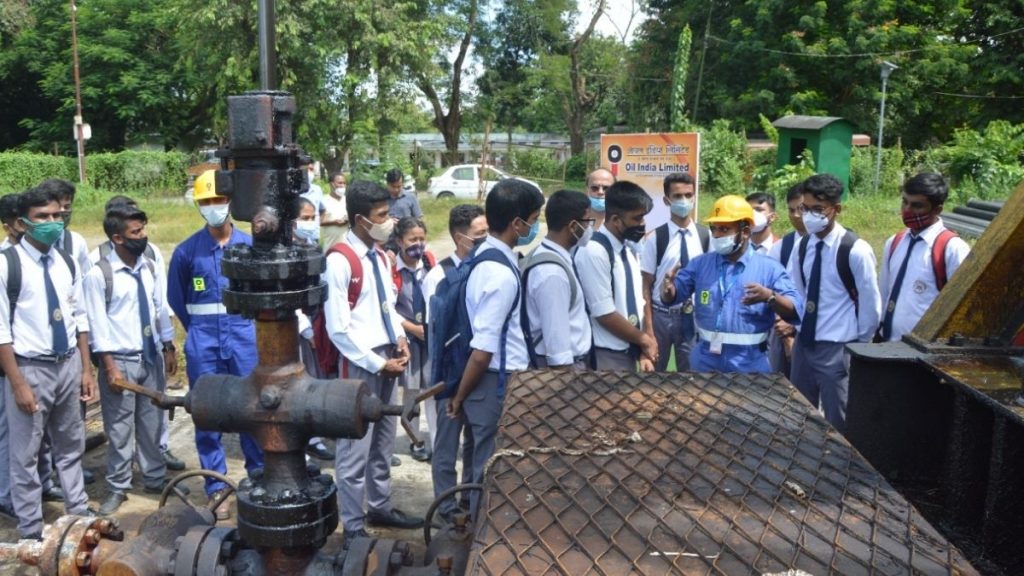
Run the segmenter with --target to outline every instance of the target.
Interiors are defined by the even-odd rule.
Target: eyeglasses
[[[577,220],[577,222],[583,225],[587,228],[593,227],[596,223],[596,219],[592,218],[584,218],[586,219],[581,219]]]
[[[804,214],[808,212],[815,214],[819,216],[824,215],[826,211],[831,207],[827,206],[819,206],[809,207],[803,204],[798,207],[798,211],[800,214]]]
[[[590,185],[588,189],[592,192],[603,191],[607,191],[610,187],[610,185]]]

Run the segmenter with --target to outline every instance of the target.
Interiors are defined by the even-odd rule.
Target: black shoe
[[[0,504],[0,515],[14,521],[18,521],[18,517],[14,511],[12,505],[4,504]]]
[[[409,446],[412,458],[417,461],[422,462],[430,461],[432,454],[430,449],[424,444],[418,447],[414,445]]]
[[[109,516],[115,513],[128,498],[128,496],[121,492],[111,492],[101,505],[98,511],[98,516]]]
[[[44,502],[65,502],[65,495],[62,489],[58,486],[54,486],[42,493],[42,498]]]
[[[176,457],[170,450],[163,451],[163,458],[167,469],[173,471],[183,471],[186,467],[184,462]]]
[[[393,467],[397,467],[401,465],[401,459],[397,456],[393,455],[390,460],[390,466]]]
[[[322,442],[314,444],[306,444],[305,452],[312,457],[322,460],[335,460],[335,452],[326,447]]]
[[[348,549],[350,545],[355,539],[362,538],[372,538],[364,529],[359,529],[352,531],[344,530],[343,532],[344,538],[343,549]]]
[[[86,485],[93,484],[95,481],[95,476],[92,471],[87,469],[83,469],[83,480]]]
[[[43,540],[41,532],[34,533],[19,537],[22,540],[30,540],[41,541]]]
[[[164,479],[159,485],[144,485],[143,491],[150,494],[162,494],[164,489],[170,481],[169,479]],[[186,496],[190,494],[189,488],[182,483],[178,483],[175,488]]]
[[[379,527],[390,527],[406,529],[411,529],[423,527],[424,520],[421,518],[409,516],[397,508],[393,508],[390,512],[380,512],[370,511],[366,517],[366,521],[370,526]]]

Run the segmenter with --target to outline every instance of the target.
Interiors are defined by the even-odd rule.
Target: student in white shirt
[[[389,239],[395,222],[388,216],[388,192],[378,184],[358,180],[347,191],[348,217],[353,226],[344,239],[362,267],[362,286],[354,306],[350,309],[346,298],[353,271],[345,255],[335,252],[327,256],[325,279],[330,296],[324,306],[327,333],[341,355],[339,373],[342,378],[364,380],[370,392],[388,404],[394,396],[397,379],[405,370],[409,360],[409,350],[399,317],[394,308],[395,295],[388,259],[378,245]],[[422,525],[422,519],[409,516],[392,506],[390,468],[397,425],[395,417],[387,417],[370,426],[362,439],[338,439],[335,466],[339,503],[346,542],[367,535],[363,525],[415,528]],[[369,509],[364,514],[364,498]]]
[[[773,224],[776,219],[776,200],[773,195],[763,192],[755,192],[746,196],[746,200],[751,206],[754,211],[754,224],[751,229],[750,248],[756,253],[767,257],[777,239],[772,229]]]
[[[525,336],[533,342],[536,367],[585,369],[592,342],[592,331],[585,307],[585,300],[575,272],[570,251],[587,245],[594,231],[589,199],[581,192],[560,189],[548,198],[545,208],[545,218],[548,232],[544,240],[530,254],[525,262],[524,283],[530,332]]]
[[[160,446],[163,418],[162,412],[143,396],[125,391],[120,384],[128,381],[162,393],[166,387],[165,375],[174,375],[177,370],[177,357],[173,346],[174,332],[165,295],[161,290],[155,264],[144,256],[148,242],[145,229],[147,221],[146,214],[135,208],[126,205],[106,212],[103,229],[115,248],[87,274],[84,283],[84,295],[89,316],[92,350],[99,357],[101,400],[104,429],[108,439],[107,468],[108,497],[100,507],[100,514],[112,515],[128,497],[127,492],[131,488],[133,455],[137,455],[146,493],[161,493],[166,483],[166,466]]]
[[[90,512],[83,482],[81,459],[84,448],[84,425],[80,404],[96,398],[96,385],[91,370],[82,370],[82,363],[88,361],[88,321],[82,297],[81,274],[73,260],[52,248],[63,232],[60,203],[55,193],[35,188],[22,194],[19,200],[19,219],[15,225],[24,236],[14,249],[21,274],[21,285],[16,306],[12,306],[8,294],[8,267],[0,264],[0,364],[7,377],[5,405],[9,433],[11,494],[20,536],[27,539],[40,539],[43,526],[41,488],[37,467],[40,444],[45,429],[51,438],[54,464],[65,492],[65,511],[70,514],[85,514]]]
[[[788,233],[772,245],[769,257],[781,263],[783,267],[787,269],[795,247],[799,241],[806,233],[800,213],[800,207],[803,202],[802,181],[790,187],[787,193],[787,199],[788,219],[794,230]],[[769,361],[773,371],[782,373],[786,378],[790,377],[792,353],[796,335],[796,327],[777,316],[773,331],[769,335],[768,348]]]
[[[442,279],[465,260],[488,236],[488,225],[484,210],[476,204],[460,204],[449,210],[448,230],[456,251],[442,260],[428,273],[424,281],[425,296],[428,310],[428,325],[430,316],[430,301]],[[447,399],[436,400],[436,421],[431,466],[435,498],[456,485],[456,463],[461,434],[463,462],[472,462],[473,442],[471,429],[462,418],[450,418],[446,413]],[[439,503],[438,514],[451,524],[457,507],[455,499],[447,498]],[[461,478],[463,484],[472,483],[472,467],[464,465]],[[469,510],[469,495],[463,495],[465,499],[462,508],[464,512]]]
[[[652,201],[644,190],[634,183],[620,180],[610,187],[606,195],[606,215],[604,225],[596,231],[592,240],[584,247],[576,251],[574,258],[590,314],[594,336],[594,358],[596,369],[636,371],[638,360],[642,371],[652,371],[658,358],[658,344],[644,328],[644,315],[645,303],[640,265],[634,254],[625,245],[626,240],[639,241],[645,234],[644,216],[653,208]]]
[[[849,357],[844,347],[851,342],[870,342],[878,325],[881,304],[877,281],[874,251],[864,240],[858,238],[850,246],[848,254],[849,269],[854,286],[849,289],[842,279],[846,273],[842,266],[844,236],[850,235],[846,241],[856,236],[835,221],[842,209],[843,184],[830,174],[816,174],[803,183],[802,219],[808,234],[795,248],[789,264],[789,274],[798,288],[805,296],[805,307],[793,352],[791,381],[814,406],[820,406],[829,422],[842,432],[845,428],[849,375]]]
[[[661,303],[659,291],[660,285],[657,279],[663,278],[680,263],[684,267],[691,260],[704,253],[705,243],[711,240],[706,226],[697,223],[691,215],[696,205],[696,190],[692,175],[685,173],[671,173],[663,181],[664,203],[669,206],[671,216],[669,221],[655,229],[654,234],[644,242],[640,258],[644,294],[647,301],[645,311],[648,332],[658,343],[658,358],[655,364],[655,371],[665,371],[673,349],[677,371],[688,371],[690,354],[696,335],[693,313],[694,309],[692,298],[685,299],[682,303],[669,307]],[[667,240],[659,262],[659,234],[667,235]]]
[[[911,331],[937,296],[947,280],[955,273],[969,253],[970,247],[953,232],[946,229],[940,216],[944,203],[948,196],[948,185],[941,175],[934,173],[921,173],[906,181],[903,187],[901,212],[905,229],[887,239],[882,253],[881,288],[885,306],[879,330],[879,341],[899,341],[905,333]]]
[[[477,256],[491,250],[499,251],[509,265],[492,261],[482,261],[474,265],[466,284],[466,308],[472,323],[473,337],[470,342],[471,352],[457,390],[445,405],[449,418],[461,417],[472,430],[474,449],[471,464],[473,482],[482,483],[485,465],[494,452],[497,427],[509,375],[528,368],[528,354],[519,319],[522,290],[518,270],[518,258],[511,248],[531,244],[539,230],[539,219],[545,198],[536,187],[521,180],[507,179],[497,183],[487,195],[485,208],[490,234],[477,251]],[[471,496],[471,512],[476,510],[480,495],[475,491]],[[503,326],[509,318],[507,331],[503,331]]]

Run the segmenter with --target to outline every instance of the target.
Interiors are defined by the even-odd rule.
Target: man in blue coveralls
[[[194,200],[207,225],[177,246],[171,259],[168,275],[167,297],[170,305],[186,330],[185,353],[187,373],[190,389],[201,375],[212,374],[248,375],[257,363],[254,323],[237,315],[228,315],[222,303],[222,291],[228,287],[228,280],[221,275],[221,262],[225,245],[252,244],[251,236],[234,228],[228,213],[228,198],[217,195],[214,183],[214,170],[209,170],[195,180]],[[220,432],[195,429],[195,438],[201,468],[225,474],[227,470]],[[258,443],[244,432],[239,437],[248,473],[263,467],[263,455]],[[205,488],[211,500],[217,498],[225,487],[224,483],[207,478]],[[229,518],[229,507],[226,500],[216,511],[218,520]]]
[[[749,244],[754,217],[751,206],[741,196],[727,195],[717,200],[707,221],[712,235],[709,252],[692,259],[682,270],[678,264],[662,279],[661,301],[668,306],[694,295],[698,342],[690,352],[690,370],[701,372],[771,372],[766,352],[769,331],[773,328],[776,314],[790,323],[797,323],[802,313],[802,299],[785,270],[778,262],[751,250]]]

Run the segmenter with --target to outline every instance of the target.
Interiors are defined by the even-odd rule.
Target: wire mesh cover
[[[977,574],[960,552],[933,528],[780,375],[636,374],[601,372],[536,371],[519,374],[511,383],[500,425],[496,455],[486,473],[482,512],[468,572],[472,574],[767,574],[798,570],[811,574]]]

